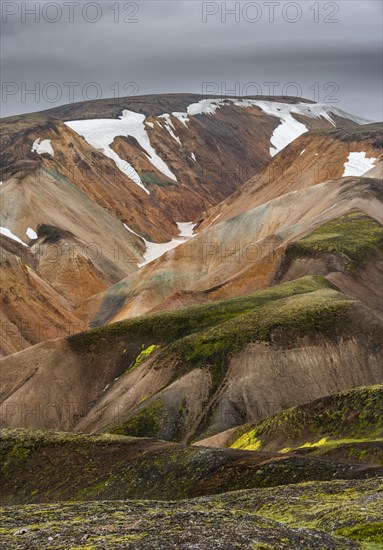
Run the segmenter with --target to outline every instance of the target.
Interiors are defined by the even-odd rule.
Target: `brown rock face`
[[[85,329],[85,324],[74,315],[70,302],[53,287],[46,282],[39,274],[36,260],[33,255],[28,249],[2,235],[0,239],[1,317],[1,338],[0,345],[1,355],[11,354],[42,341],[66,336]]]

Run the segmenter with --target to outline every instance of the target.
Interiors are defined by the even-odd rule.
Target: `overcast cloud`
[[[212,91],[256,94],[256,88],[266,96],[272,88],[280,96],[288,83],[295,82],[287,91],[291,96],[301,89],[303,97],[323,102],[338,101],[336,105],[347,111],[374,120],[382,120],[382,3],[378,0],[305,1],[253,2],[149,1],[49,2],[10,2],[3,0],[1,5],[2,15],[1,63],[2,89],[2,116],[41,110],[73,101],[133,93],[189,92],[204,93],[208,81]],[[235,14],[225,14],[225,8],[237,10]],[[271,21],[270,11],[273,7],[275,20]],[[35,13],[25,13],[34,9]]]

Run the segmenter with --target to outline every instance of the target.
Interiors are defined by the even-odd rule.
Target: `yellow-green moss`
[[[288,255],[299,256],[315,256],[322,253],[334,253],[339,255],[344,258],[345,264],[345,268],[349,270],[354,270],[368,259],[372,259],[383,251],[383,228],[377,221],[366,215],[358,212],[343,216],[325,224],[309,235],[289,246],[287,251]]]

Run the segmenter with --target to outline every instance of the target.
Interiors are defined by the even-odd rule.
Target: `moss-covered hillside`
[[[326,460],[308,457],[254,453],[230,449],[218,449],[183,445],[149,439],[140,439],[108,435],[97,436],[40,431],[14,430],[1,430],[0,435],[0,500],[2,504],[12,504],[46,502],[116,499],[177,499],[254,487],[265,487],[314,480],[324,480],[374,477],[382,473],[380,469],[368,464],[345,463],[338,460]]]
[[[175,310],[161,312],[102,327],[70,338],[71,347],[79,354],[102,352],[102,348],[113,346],[118,342],[124,341],[124,352],[133,347],[135,353],[129,358],[129,351],[125,356],[126,374],[133,368],[144,368],[146,350],[156,350],[155,360],[157,365],[165,364],[169,357],[175,358],[177,365],[175,378],[179,378],[198,368],[208,370],[210,378],[209,397],[215,394],[225,378],[230,358],[252,342],[261,341],[271,343],[275,329],[287,346],[292,345],[297,338],[318,333],[330,338],[343,330],[348,311],[355,301],[335,290],[331,284],[321,277],[305,277],[298,280],[236,298]],[[178,440],[184,435],[181,424],[182,406],[180,402],[176,413],[168,411],[161,398],[152,397],[141,404],[125,418],[109,429],[114,433],[141,437],[147,436]]]
[[[383,465],[383,384],[370,387],[364,387],[319,399],[311,403],[289,409],[266,419],[257,425],[248,425],[240,428],[228,439],[227,446],[245,450],[289,452],[295,450],[312,456],[317,455],[337,456],[349,459],[371,461]]]
[[[334,253],[342,257],[344,261],[344,266],[346,270],[352,271],[359,267],[367,260],[372,260],[382,252],[383,248],[383,226],[368,216],[359,212],[355,212],[344,216],[325,224],[309,235],[289,246],[287,251],[289,256],[310,257],[317,256],[324,253]]]

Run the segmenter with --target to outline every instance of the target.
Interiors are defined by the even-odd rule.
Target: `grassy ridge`
[[[293,342],[297,337],[313,333],[319,333],[330,336],[334,334],[336,326],[345,316],[355,301],[334,290],[331,284],[321,277],[305,277],[298,280],[240,297],[182,309],[161,312],[102,327],[69,338],[72,348],[81,353],[101,349],[105,346],[112,346],[122,339],[127,350],[135,341],[139,351],[143,347],[150,349],[157,345],[155,360],[159,363],[164,362],[171,356],[178,358],[177,378],[197,368],[209,369],[211,377],[210,395],[215,392],[225,376],[230,357],[253,341],[271,341],[275,328],[288,341]],[[160,401],[149,400],[147,404],[141,405],[134,416],[130,416],[112,429],[116,433],[137,436],[159,436],[164,423],[172,423],[172,419],[167,417],[168,411]],[[140,368],[144,362],[137,357],[137,352],[131,359],[130,369],[134,366]],[[177,439],[178,435],[173,433],[165,438]]]
[[[227,441],[227,446],[245,450],[259,450],[278,447],[279,452],[286,452],[298,448],[310,451],[317,451],[317,454],[334,454],[339,446],[347,447],[351,457],[358,458],[368,458],[368,453],[380,456],[380,462],[383,458],[382,448],[383,436],[383,384],[369,387],[360,388],[319,399],[311,403],[289,409],[268,418],[256,425],[248,425],[241,428]]]
[[[376,221],[361,213],[358,212],[343,216],[320,227],[314,232],[300,240],[292,244],[288,248],[288,253],[294,257],[315,256],[324,253],[334,253],[343,257],[345,261],[345,268],[351,271],[355,269],[368,259],[372,259],[382,252],[383,248],[383,227]]]

